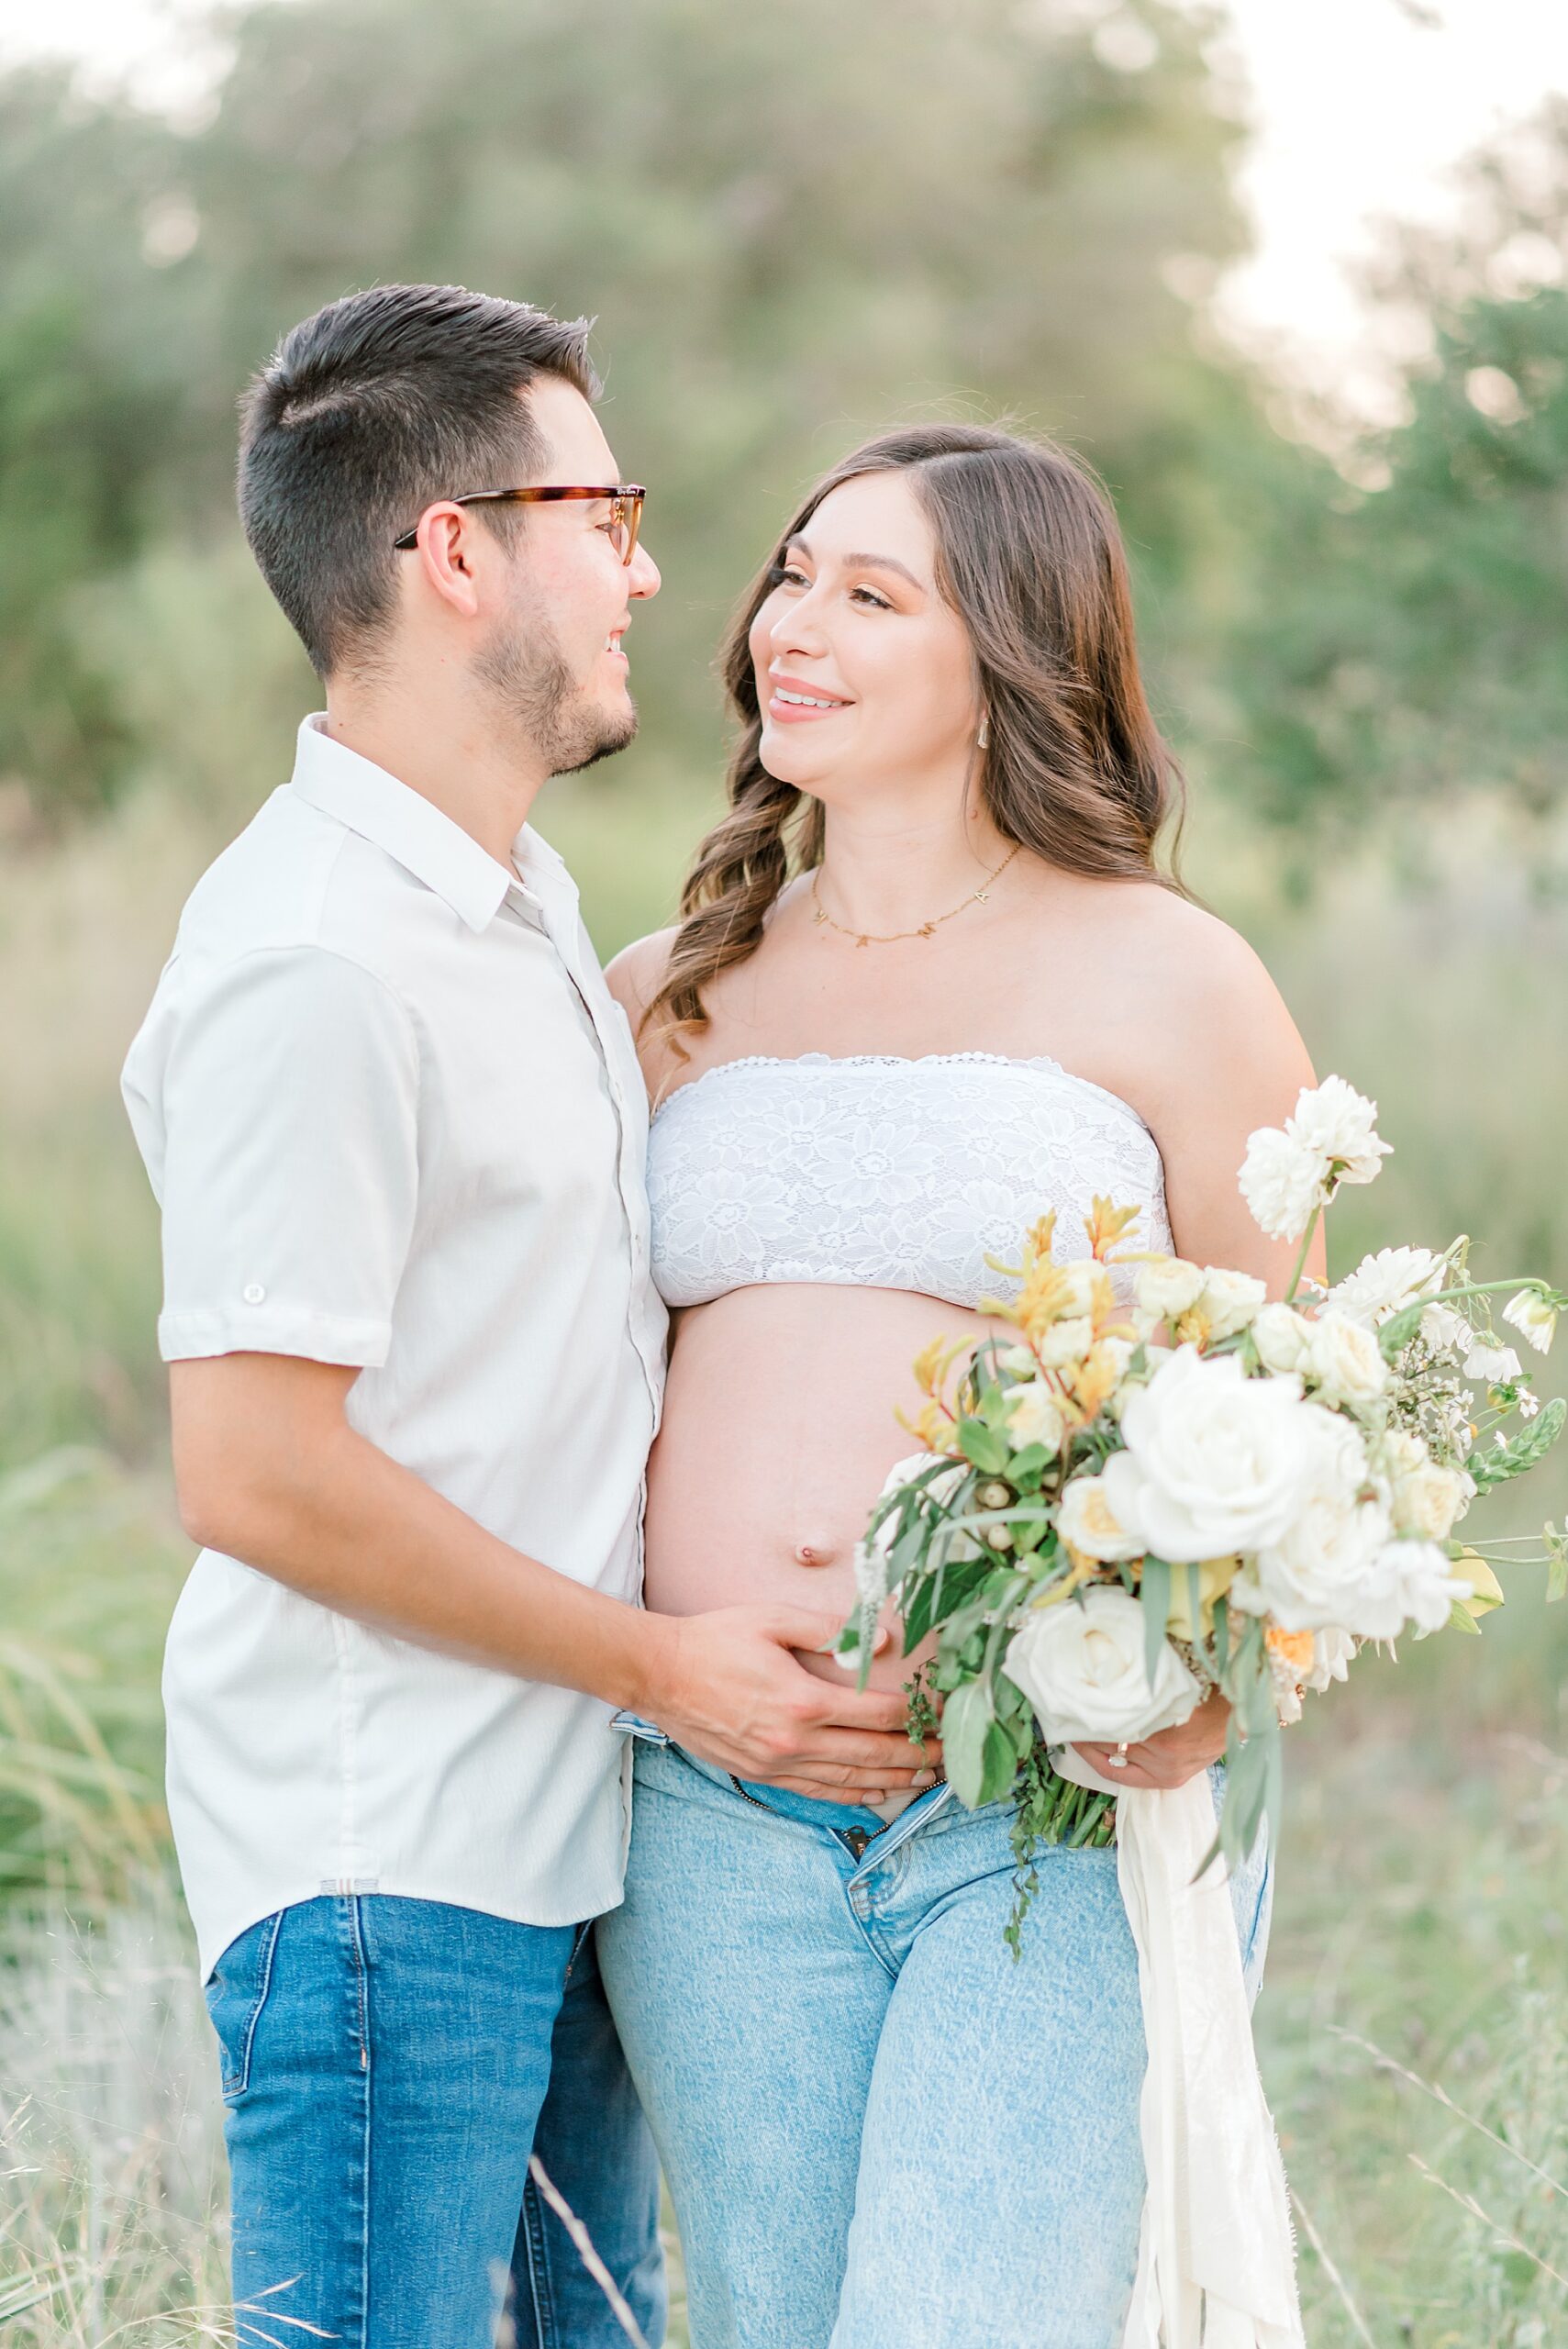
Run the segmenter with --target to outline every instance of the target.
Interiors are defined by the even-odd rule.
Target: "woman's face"
[[[896,472],[862,475],[831,491],[781,555],[781,573],[752,623],[750,642],[762,720],[760,756],[767,772],[836,807],[892,796],[907,813],[928,785],[947,797],[956,778],[968,776],[980,715],[974,661],[965,628],[937,589],[932,530],[907,480]]]

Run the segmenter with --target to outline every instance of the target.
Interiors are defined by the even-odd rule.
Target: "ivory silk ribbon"
[[[1223,1858],[1195,1882],[1215,1834],[1214,1807],[1207,1773],[1174,1789],[1122,1788],[1066,1746],[1052,1756],[1061,1776],[1116,1797],[1118,1880],[1137,1949],[1148,2062],[1140,2102],[1140,2131],[1147,2181],[1136,2279],[1121,2349],[1305,2349],[1296,2280],[1294,2243],[1283,2164],[1257,2066],[1239,1942]]]

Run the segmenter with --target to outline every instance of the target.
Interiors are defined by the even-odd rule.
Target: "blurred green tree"
[[[785,15],[698,0],[451,0],[438,13],[423,0],[265,0],[240,12],[213,117],[194,136],[33,76],[4,86],[4,106],[23,134],[0,179],[0,507],[15,566],[1,759],[58,805],[101,800],[134,763],[146,727],[95,665],[105,597],[81,592],[157,540],[230,532],[234,394],[291,322],[345,288],[394,277],[454,279],[598,317],[610,439],[627,472],[651,484],[648,537],[666,567],[667,591],[642,624],[639,686],[652,738],[686,762],[712,763],[717,698],[707,671],[719,626],[801,481],[862,431],[939,403],[1007,409],[1088,451],[1109,476],[1157,604],[1155,635],[1177,674],[1206,607],[1205,537],[1218,531],[1216,453],[1248,403],[1195,348],[1184,284],[1240,248],[1226,161],[1238,131],[1206,59],[1207,20],[1160,0],[793,0]]]
[[[1568,102],[1559,102],[1469,166],[1467,215],[1457,231],[1404,236],[1379,289],[1425,330],[1430,349],[1408,372],[1407,418],[1357,451],[1363,487],[1351,486],[1323,460],[1270,473],[1252,551],[1251,610],[1232,632],[1226,666],[1242,737],[1226,764],[1251,798],[1278,817],[1363,818],[1375,805],[1474,793],[1500,795],[1541,816],[1568,797]]]

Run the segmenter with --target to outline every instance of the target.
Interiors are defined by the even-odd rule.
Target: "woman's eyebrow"
[[[896,573],[922,593],[926,592],[926,584],[903,563],[890,555],[866,551],[851,551],[840,558],[843,567],[851,569],[875,567]],[[786,551],[793,546],[811,559],[811,549],[805,538],[797,536],[786,542]]]

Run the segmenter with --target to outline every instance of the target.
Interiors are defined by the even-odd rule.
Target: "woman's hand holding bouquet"
[[[925,1401],[912,1425],[924,1449],[891,1472],[857,1557],[859,1607],[840,1640],[840,1659],[863,1674],[880,1613],[891,1598],[903,1620],[906,1653],[936,1632],[937,1650],[916,1687],[915,1729],[930,1728],[939,1698],[947,1776],[970,1808],[1018,1790],[1019,1909],[1008,1932],[1014,1946],[1041,1842],[1105,1842],[1113,1830],[1113,1797],[1059,1776],[1049,1757],[1070,1745],[1114,1770],[1140,1741],[1187,1721],[1201,1750],[1199,1709],[1229,1706],[1228,1778],[1218,1843],[1234,1862],[1279,1815],[1279,1728],[1299,1717],[1303,1694],[1343,1678],[1362,1644],[1453,1627],[1467,1631],[1503,1597],[1490,1561],[1512,1545],[1467,1543],[1454,1531],[1475,1497],[1537,1464],[1561,1431],[1568,1406],[1540,1403],[1491,1308],[1507,1292],[1501,1321],[1544,1354],[1567,1297],[1539,1278],[1471,1282],[1463,1238],[1440,1254],[1415,1246],[1383,1249],[1330,1290],[1301,1294],[1301,1270],[1317,1220],[1341,1184],[1371,1182],[1389,1147],[1374,1133],[1375,1108],[1336,1076],[1301,1097],[1286,1126],[1252,1134],[1239,1181],[1262,1230],[1302,1243],[1288,1297],[1271,1304],[1259,1279],[1131,1248],[1136,1212],[1096,1199],[1083,1260],[1056,1262],[1051,1213],[1026,1238],[1014,1296],[984,1304],[1017,1328],[1018,1342],[946,1351],[939,1341],[915,1365]],[[1568,1584],[1564,1537],[1545,1528],[1551,1598]],[[1121,1783],[1172,1784],[1160,1767]]]

